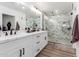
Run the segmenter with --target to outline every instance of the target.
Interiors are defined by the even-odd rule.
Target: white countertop
[[[47,32],[45,31],[36,31],[38,32],[26,33],[19,33],[15,35],[2,36],[0,38],[0,44],[14,40],[18,40],[16,39],[22,37],[32,35],[44,32]]]

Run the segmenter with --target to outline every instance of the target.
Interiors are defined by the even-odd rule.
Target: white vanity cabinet
[[[47,32],[46,31],[44,32],[45,31],[34,34],[28,35],[21,37],[17,37],[19,38],[12,39],[12,41],[0,43],[0,57],[34,57],[35,56],[47,45],[48,41]],[[29,34],[29,33],[28,32],[28,34]]]

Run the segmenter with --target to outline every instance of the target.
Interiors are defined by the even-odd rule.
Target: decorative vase
[[[18,22],[16,22],[16,30],[20,30],[20,26]]]

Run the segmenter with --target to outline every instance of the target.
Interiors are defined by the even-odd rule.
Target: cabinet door
[[[14,49],[13,51],[9,51],[9,53],[7,53],[7,57],[22,57],[20,51],[20,49]]]
[[[21,39],[25,40],[21,42],[24,42],[20,45],[22,50],[22,57],[29,57],[33,56],[32,49],[32,41],[33,43],[32,38],[33,36],[28,37],[30,38],[25,37]]]
[[[3,51],[0,53],[0,57],[19,57],[20,55],[20,51],[16,48],[14,49]],[[7,49],[7,48],[6,47],[6,49]]]
[[[34,53],[32,53],[32,47],[28,46],[30,47],[25,47],[25,52],[23,56],[24,57],[33,57]]]
[[[40,45],[36,44],[36,42],[33,42],[32,49],[32,56],[36,56],[39,51],[37,50],[39,50],[39,46]]]
[[[33,35],[29,37],[30,41],[29,39],[28,44],[26,43],[24,43],[28,46],[25,46],[25,57],[32,57],[36,56],[36,55],[38,51],[37,51],[39,46],[37,46],[39,45],[35,43],[38,42],[39,38],[37,41],[36,36],[37,35]]]
[[[13,42],[6,42],[2,44],[0,44],[0,56],[3,57],[7,57],[10,56],[8,55],[13,56],[11,55],[10,54],[14,52],[14,51],[18,45],[15,44],[18,42],[15,41],[11,41]],[[16,54],[17,54],[17,53],[16,52]],[[14,55],[15,55],[15,54],[14,53]]]
[[[34,57],[36,53],[37,46],[35,44],[35,39],[33,38],[29,38],[33,40],[30,40],[28,46],[25,47],[25,56],[30,57]]]
[[[17,57],[20,56],[20,51],[18,50],[24,48],[24,46],[28,46],[29,44],[28,43],[28,39],[26,38],[27,39],[21,38],[17,38],[17,41],[16,39],[10,42],[6,42],[2,44],[0,44],[0,56],[2,57],[6,57],[4,56],[9,57],[7,56],[15,57],[13,56]],[[26,43],[27,43],[27,44],[26,45]]]

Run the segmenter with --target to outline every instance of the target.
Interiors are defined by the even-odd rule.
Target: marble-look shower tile
[[[70,44],[71,40],[71,30],[66,29],[68,28],[71,26],[70,23],[70,19],[71,19],[69,15],[61,15],[60,17],[54,16],[53,15],[50,19],[49,17],[49,20],[46,20],[46,27],[48,32],[49,40],[49,41],[54,42],[56,42],[66,44],[71,46],[71,42]],[[63,25],[64,21],[66,25],[69,26],[69,27],[67,27],[63,28]],[[62,32],[62,30],[63,30],[63,31]]]

